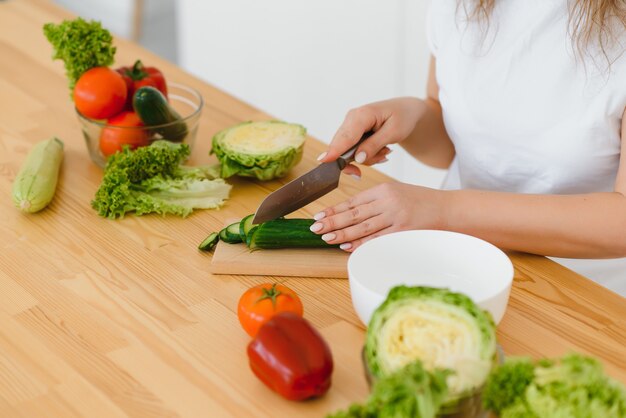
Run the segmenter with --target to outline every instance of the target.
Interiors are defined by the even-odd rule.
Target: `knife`
[[[323,163],[307,173],[295,179],[269,195],[262,201],[256,212],[252,223],[257,224],[278,218],[299,209],[323,196],[338,187],[340,175],[345,166],[354,160],[354,155],[358,146],[375,132],[369,131],[363,135],[359,142],[334,161]]]

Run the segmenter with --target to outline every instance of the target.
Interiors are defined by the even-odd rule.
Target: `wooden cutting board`
[[[228,244],[220,241],[215,248],[210,267],[211,273],[216,274],[243,275],[260,275],[333,278],[347,278],[347,262],[349,254],[337,248],[285,249],[259,250],[251,252],[245,244]]]

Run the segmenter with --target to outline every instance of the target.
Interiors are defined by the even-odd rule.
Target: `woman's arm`
[[[411,154],[426,164],[441,168],[447,168],[454,157],[454,148],[446,132],[443,121],[441,107],[438,100],[438,87],[435,74],[435,59],[431,57],[431,61],[427,86],[427,98],[421,99],[408,97],[391,99],[366,105],[349,111],[330,144],[327,152],[322,154],[319,159],[323,162],[332,161],[356,144],[365,132],[372,130],[376,132],[356,150],[356,162],[371,165],[383,161],[390,151],[386,145],[400,143]],[[359,174],[359,169],[354,166],[350,166],[345,169],[346,173]]]
[[[325,240],[330,243],[343,243],[342,248],[351,251],[366,241],[376,236],[395,231],[413,229],[442,229],[465,233],[485,239],[500,247],[544,255],[577,258],[606,258],[626,256],[626,158],[622,158],[616,181],[614,192],[573,195],[532,195],[472,190],[444,191],[397,183],[385,184],[356,195],[351,199],[316,215],[317,223],[312,226],[314,232],[322,233]],[[622,155],[626,157],[626,108],[621,128],[622,146]]]
[[[436,78],[436,62],[435,58],[431,56],[427,85],[427,97],[420,102],[422,116],[419,119],[412,132],[400,145],[415,158],[428,165],[438,168],[448,168],[455,154],[455,149],[448,135],[443,122],[442,108],[439,101],[439,87]]]
[[[462,232],[481,237],[501,247],[544,255],[578,258],[626,257],[626,108],[621,129],[621,159],[614,192],[576,195],[528,195],[464,190],[449,192],[444,206],[446,213],[442,218],[445,222],[441,228]]]

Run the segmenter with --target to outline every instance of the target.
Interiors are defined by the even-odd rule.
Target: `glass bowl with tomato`
[[[76,83],[73,95],[75,106],[90,157],[99,167],[104,167],[109,156],[127,146],[133,149],[151,144],[155,140],[164,139],[174,142],[187,144],[193,150],[203,104],[202,96],[193,88],[178,83],[166,83],[162,74],[153,67],[144,67],[139,61],[132,67],[122,67],[115,70],[105,67],[95,67],[85,72]]]

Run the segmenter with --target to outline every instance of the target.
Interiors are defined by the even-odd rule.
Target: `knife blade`
[[[354,155],[359,145],[372,135],[374,131],[369,131],[363,135],[359,142],[334,161],[323,163],[307,173],[293,180],[269,195],[262,201],[255,214],[253,224],[265,222],[288,214],[316,200],[338,187],[340,175],[345,166],[354,160]]]

